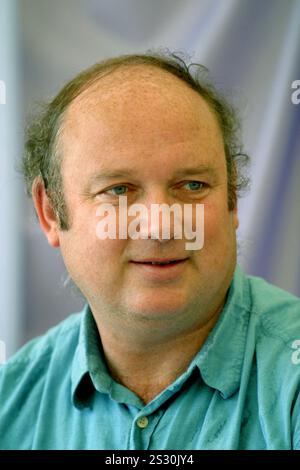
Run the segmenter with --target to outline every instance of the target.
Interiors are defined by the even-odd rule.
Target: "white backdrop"
[[[193,55],[193,59],[207,65],[218,86],[229,94],[240,109],[244,124],[243,133],[246,151],[252,156],[252,190],[240,203],[240,261],[246,271],[260,276],[300,296],[300,252],[299,248],[300,210],[299,182],[300,176],[300,107],[291,103],[291,83],[300,77],[300,0],[294,0],[33,0],[18,0],[18,10],[12,12],[14,0],[0,0],[1,8],[9,3],[11,11],[0,30],[1,48],[5,42],[12,83],[19,77],[20,96],[19,107],[10,114],[6,104],[7,119],[1,122],[1,142],[6,139],[6,151],[1,154],[1,214],[14,215],[15,222],[1,224],[1,300],[0,339],[4,339],[15,348],[15,344],[41,332],[81,306],[81,302],[62,286],[64,268],[58,252],[49,248],[36,223],[30,205],[24,207],[23,196],[19,189],[8,183],[12,177],[12,160],[20,144],[19,119],[24,110],[26,114],[32,112],[37,101],[51,97],[66,80],[85,67],[106,57],[161,47],[185,51]]]

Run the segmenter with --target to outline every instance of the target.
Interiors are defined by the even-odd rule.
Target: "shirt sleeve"
[[[292,415],[292,449],[295,450],[300,450],[300,390],[299,388],[298,393],[293,410]]]

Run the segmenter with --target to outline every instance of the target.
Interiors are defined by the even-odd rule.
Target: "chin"
[[[139,302],[133,305],[128,306],[130,311],[135,313],[135,315],[144,318],[149,318],[149,319],[153,318],[159,319],[159,318],[163,319],[170,316],[172,318],[177,315],[182,313],[185,309],[187,305],[180,303],[172,301],[166,302],[168,301],[160,301],[157,299],[153,302]]]

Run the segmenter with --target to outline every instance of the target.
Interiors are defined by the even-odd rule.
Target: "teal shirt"
[[[112,379],[106,366],[96,326],[88,305],[81,314],[73,315],[41,337],[30,342],[0,369],[0,449],[111,449],[150,450],[221,449],[300,449],[300,300],[258,278],[246,276],[237,268],[220,318],[201,349],[182,375],[155,398],[146,405],[132,392]]]

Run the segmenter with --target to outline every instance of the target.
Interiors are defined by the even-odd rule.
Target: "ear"
[[[48,197],[45,189],[44,184],[40,177],[37,177],[34,181],[32,188],[32,194],[33,200],[38,217],[41,228],[47,238],[49,244],[53,247],[59,247],[59,227],[56,214],[52,207],[51,202]]]
[[[237,230],[239,226],[238,210],[237,205],[236,203],[235,207],[232,212],[233,212],[233,221],[235,230]]]

